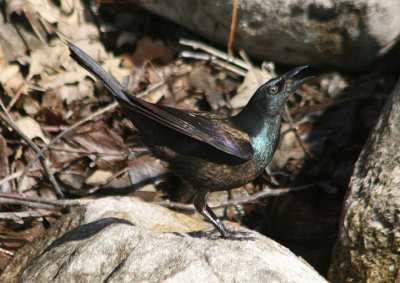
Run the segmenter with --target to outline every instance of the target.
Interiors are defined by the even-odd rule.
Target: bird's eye
[[[269,87],[269,92],[270,94],[274,94],[278,93],[279,89],[280,88],[276,85]]]

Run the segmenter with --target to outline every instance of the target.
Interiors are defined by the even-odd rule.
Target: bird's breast
[[[254,159],[257,161],[257,165],[261,168],[265,168],[265,167],[271,160],[276,150],[277,146],[279,142],[280,130],[280,120],[279,123],[267,124],[263,127],[261,131],[254,137],[250,137],[250,141],[253,148],[254,155]]]

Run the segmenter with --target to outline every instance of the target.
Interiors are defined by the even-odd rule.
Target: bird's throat
[[[272,158],[277,146],[279,142],[280,133],[281,117],[277,117],[271,120],[265,121],[264,125],[263,125],[258,133],[254,136],[250,136],[249,138],[253,148],[254,156],[257,161],[258,165],[263,168],[270,162]]]

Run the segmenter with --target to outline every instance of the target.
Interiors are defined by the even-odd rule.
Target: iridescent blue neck
[[[258,161],[258,165],[263,168],[269,163],[273,156],[279,141],[280,131],[281,117],[279,116],[271,120],[266,121],[258,134],[254,136],[249,136],[250,141],[252,145],[255,159]]]

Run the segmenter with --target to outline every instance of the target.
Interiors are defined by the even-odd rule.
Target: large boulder
[[[341,0],[337,1],[317,0],[293,0],[289,1],[273,0],[247,0],[238,2],[237,20],[234,44],[237,48],[244,49],[248,54],[263,59],[269,59],[279,63],[292,64],[329,65],[351,70],[361,70],[384,54],[400,35],[400,1],[386,0]],[[226,46],[229,38],[233,6],[233,1],[219,0],[187,0],[139,1],[135,0],[131,3],[139,4],[146,9],[169,19],[213,41]]]
[[[362,151],[355,166],[349,189],[343,209],[339,237],[333,253],[333,260],[329,273],[329,278],[334,282],[398,282],[400,278],[400,137],[400,79],[395,89],[386,102],[378,122]]]
[[[202,233],[187,234],[191,231],[210,229],[210,225],[204,222],[153,204],[146,203],[135,198],[120,197],[99,199],[90,203],[72,214],[79,219],[68,232],[54,241],[52,234],[58,232],[51,229],[46,235],[17,254],[0,278],[1,282],[13,281],[18,277],[20,282],[48,282],[52,281],[65,282],[158,282],[162,281],[173,282],[327,282],[316,271],[302,259],[297,257],[286,248],[258,233],[245,229],[228,225],[229,229],[241,232],[238,236],[241,240],[212,239],[201,237]],[[66,217],[60,221],[71,222],[71,217]],[[30,257],[28,261],[21,261],[25,257]]]

